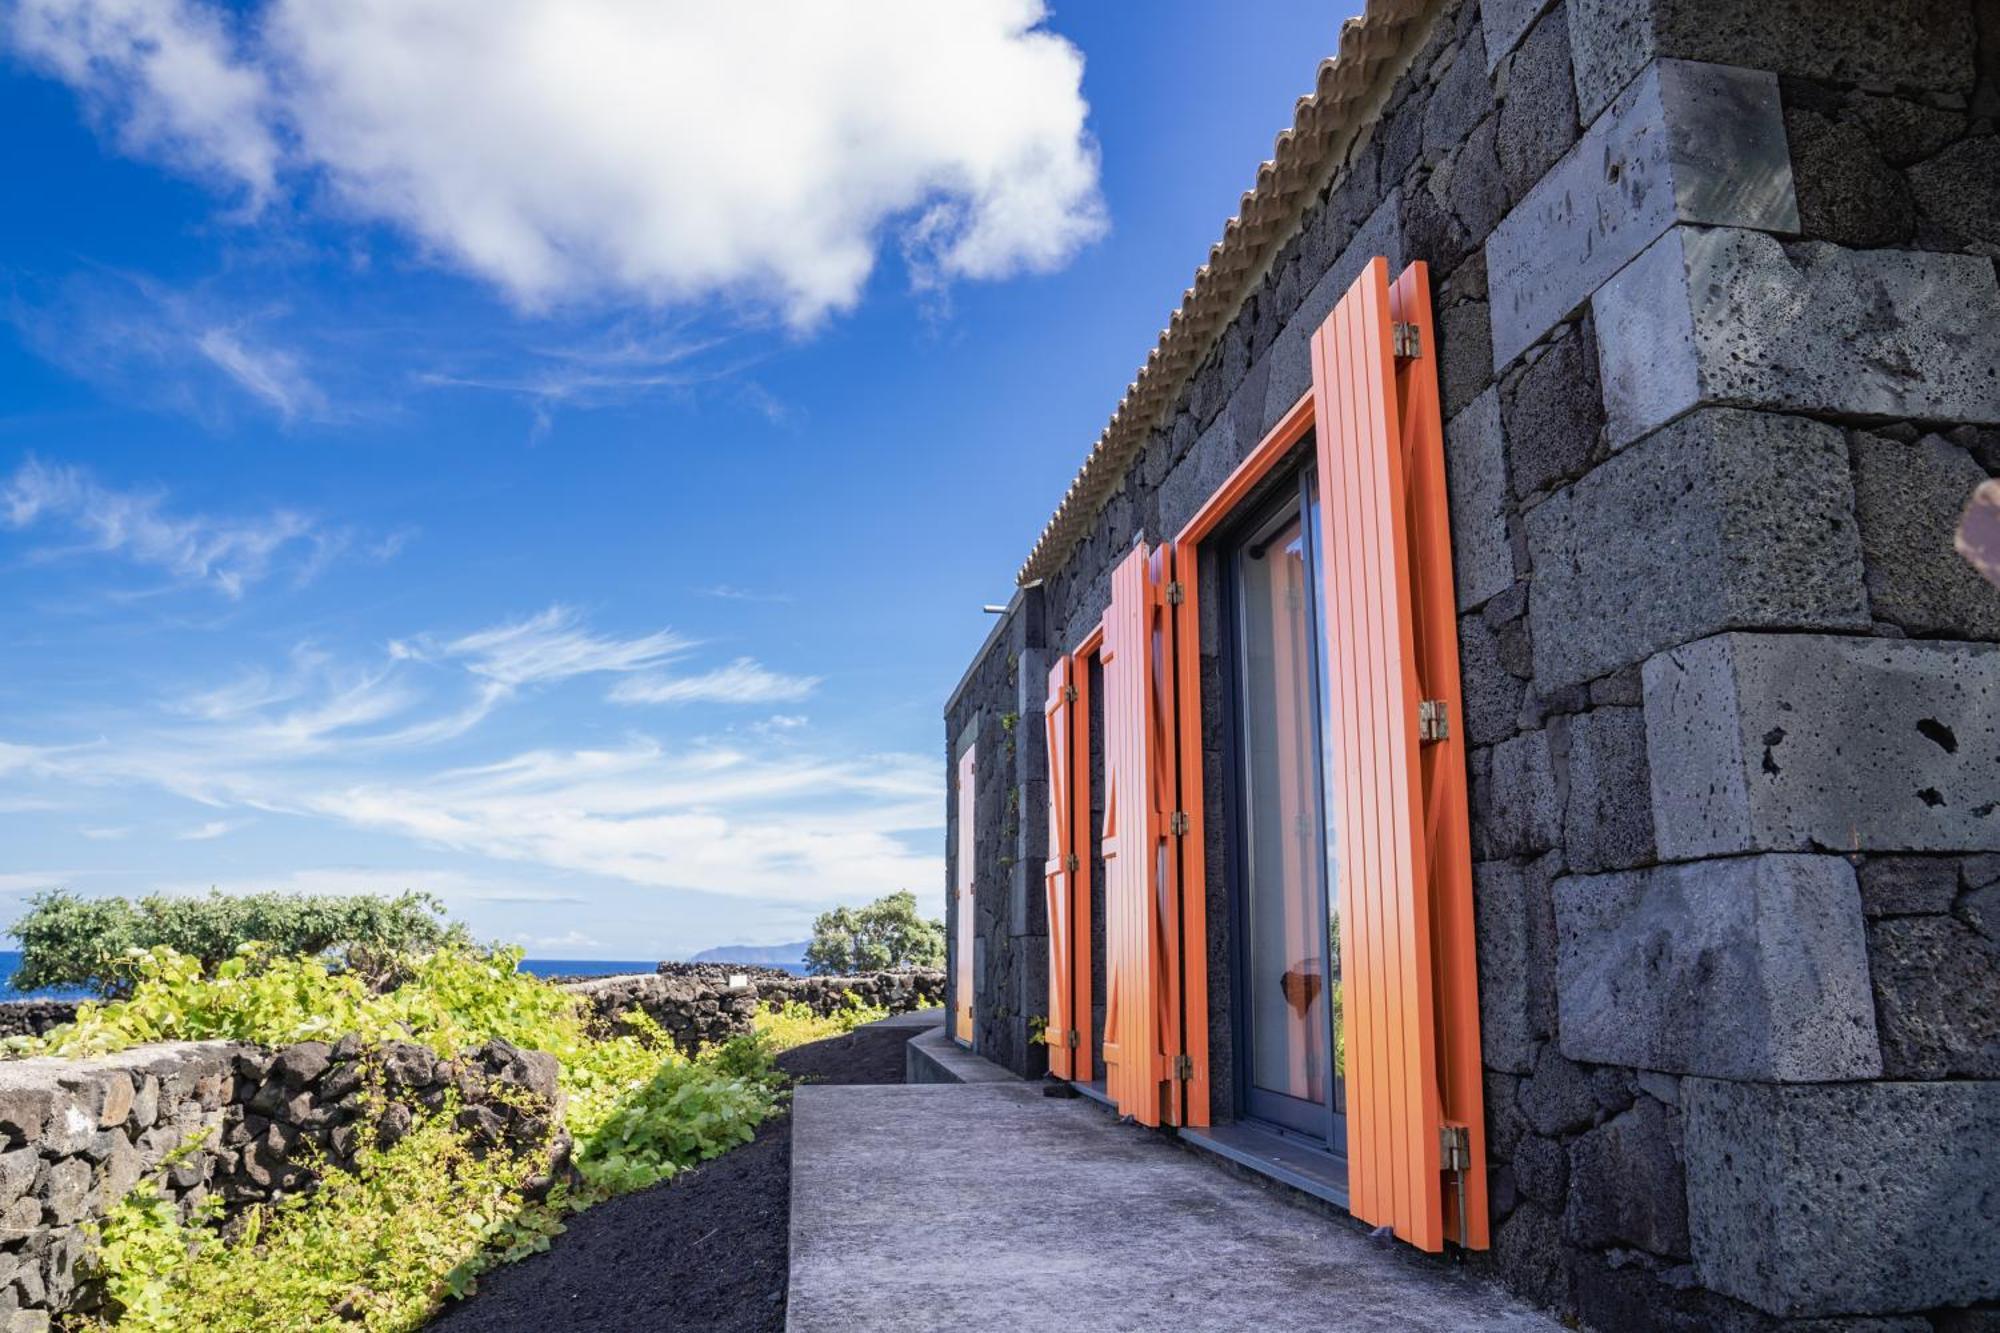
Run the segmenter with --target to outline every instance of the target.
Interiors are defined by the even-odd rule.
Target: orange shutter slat
[[[1049,785],[1048,857],[1044,871],[1049,952],[1048,976],[1049,996],[1045,1033],[1050,1072],[1063,1079],[1074,1077],[1070,1036],[1077,1023],[1071,1009],[1074,940],[1072,926],[1074,840],[1072,836],[1070,660],[1059,656],[1050,670],[1044,713]]]
[[[1430,675],[1420,672],[1418,641],[1450,640],[1455,693],[1456,628],[1450,603],[1435,603],[1433,551],[1424,551],[1425,595],[1419,598],[1416,537],[1434,540],[1442,528],[1412,520],[1412,501],[1441,505],[1442,445],[1436,426],[1434,372],[1419,440],[1405,435],[1386,261],[1377,258],[1364,270],[1313,340],[1312,360],[1325,558],[1322,569],[1335,797],[1338,898],[1342,921],[1342,986],[1349,1087],[1349,1190],[1353,1214],[1428,1250],[1440,1249],[1446,1236],[1434,927],[1433,851],[1427,771],[1457,763],[1459,805],[1463,805],[1463,752],[1428,757],[1419,736],[1419,711]],[[1412,467],[1409,450],[1434,452]],[[1449,597],[1448,537],[1443,580]]]
[[[1463,1128],[1468,1139],[1465,1169],[1441,1188],[1445,1236],[1468,1248],[1485,1249],[1490,1244],[1467,778],[1466,748],[1441,411],[1438,389],[1431,293],[1426,264],[1410,264],[1389,289],[1390,318],[1413,329],[1421,355],[1398,360],[1396,376],[1411,555],[1411,593],[1417,672],[1423,698],[1442,702],[1447,735],[1421,747],[1422,829],[1429,856],[1428,905],[1431,915],[1440,1114],[1444,1126]]]
[[[1105,830],[1107,1015],[1103,1048],[1107,1093],[1121,1112],[1148,1126],[1179,1122],[1180,1109],[1174,1065],[1180,1053],[1180,975],[1178,845],[1170,825],[1176,790],[1172,696],[1173,640],[1164,594],[1166,559],[1140,545],[1113,572],[1111,603],[1104,620],[1104,700],[1107,801]]]
[[[958,850],[956,882],[956,916],[954,974],[954,1037],[969,1045],[973,1040],[972,954],[973,950],[975,899],[974,895],[976,780],[976,746],[968,745],[960,756],[958,767]]]

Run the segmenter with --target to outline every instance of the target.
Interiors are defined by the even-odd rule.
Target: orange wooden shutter
[[[1045,1032],[1050,1072],[1065,1080],[1074,1076],[1071,1038],[1078,1020],[1071,1010],[1074,965],[1073,886],[1079,868],[1072,823],[1072,694],[1069,657],[1058,657],[1050,671],[1044,712],[1049,781],[1048,859],[1044,870],[1049,951],[1049,998]]]
[[[1113,571],[1111,604],[1104,621],[1106,805],[1103,850],[1106,867],[1106,1015],[1103,1048],[1107,1092],[1120,1111],[1149,1126],[1181,1121],[1181,967],[1173,683],[1173,637],[1166,599],[1167,556],[1164,550],[1150,553],[1141,544]]]
[[[972,962],[975,912],[974,869],[976,862],[976,746],[969,744],[961,754],[958,765],[958,850],[956,884],[956,919],[954,973],[954,1037],[969,1046],[974,1036],[973,1011]]]
[[[1331,757],[1342,947],[1351,1212],[1425,1249],[1438,1250],[1447,1236],[1478,1249],[1488,1244],[1464,751],[1448,521],[1427,270],[1414,264],[1390,291],[1385,260],[1371,261],[1312,341],[1312,370],[1322,524]],[[1420,706],[1442,711],[1445,739],[1420,735]],[[1464,1169],[1446,1171],[1445,1130]],[[1398,325],[1413,356],[1396,356]]]

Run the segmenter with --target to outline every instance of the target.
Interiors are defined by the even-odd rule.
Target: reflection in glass
[[[1311,645],[1311,581],[1304,530],[1295,512],[1265,537],[1245,548],[1239,568],[1245,900],[1250,1072],[1253,1087],[1323,1106],[1329,1097],[1329,979],[1334,935],[1324,889],[1314,655]]]

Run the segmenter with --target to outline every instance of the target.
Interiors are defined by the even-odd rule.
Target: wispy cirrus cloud
[[[172,512],[165,492],[122,489],[102,483],[82,468],[46,463],[31,457],[0,483],[0,527],[23,532],[56,532],[69,540],[37,549],[36,558],[48,560],[83,554],[113,556],[162,572],[177,583],[206,586],[230,599],[241,599],[249,588],[284,570],[297,582],[311,581],[353,538],[348,530],[330,527],[299,511],[280,507],[250,518]]]
[[[706,672],[680,676],[655,674],[634,677],[615,686],[609,696],[614,702],[629,704],[680,704],[700,702],[741,704],[795,702],[809,697],[821,683],[819,677],[787,675],[770,670],[747,656]]]
[[[13,292],[3,311],[29,348],[64,371],[109,392],[151,408],[179,412],[212,427],[233,418],[246,399],[287,423],[334,420],[340,416],[305,354],[271,330],[285,322],[286,310],[251,305],[201,288],[179,289],[137,273],[90,267],[51,285],[33,284]]]
[[[78,91],[90,116],[128,152],[218,183],[251,212],[283,198],[390,225],[533,309],[605,295],[655,306],[733,301],[805,328],[857,302],[887,238],[895,241],[918,288],[1056,269],[1106,229],[1096,144],[1087,130],[1081,52],[1047,27],[1041,0],[880,0],[865,5],[779,0],[715,6],[663,6],[643,0],[411,0],[398,4],[326,5],[307,0],[12,0],[6,34],[17,55]]]
[[[288,420],[303,414],[321,415],[327,407],[324,393],[303,373],[298,356],[280,348],[252,346],[239,330],[214,327],[202,331],[194,340],[199,351],[252,396],[265,402]]]
[[[608,674],[620,678],[609,695],[570,693],[570,706],[608,707],[621,686],[643,687],[643,702],[728,706],[808,693],[815,680],[768,671],[750,659],[676,676],[671,667],[697,650],[669,630],[620,637],[593,628],[574,610],[560,606],[469,633],[414,635],[357,664],[313,644],[297,647],[285,662],[157,701],[73,720],[74,736],[33,745],[0,741],[0,800],[143,789],[199,803],[211,813],[177,835],[192,843],[223,837],[264,815],[281,815],[556,874],[603,877],[639,888],[686,890],[769,904],[811,904],[929,882],[933,859],[924,846],[938,827],[938,777],[929,757],[813,745],[793,716],[715,737],[670,738],[625,728],[615,741],[522,747],[485,726],[502,708],[524,708],[566,683]]]
[[[666,629],[624,639],[593,633],[582,626],[580,614],[572,608],[556,605],[527,618],[498,625],[447,641],[434,650],[439,655],[460,661],[473,674],[509,686],[561,680],[580,675],[643,671],[686,654],[695,642]],[[418,657],[432,651],[421,643],[402,647]]]

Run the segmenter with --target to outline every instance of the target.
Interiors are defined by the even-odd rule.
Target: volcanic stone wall
[[[969,834],[959,823],[958,760],[966,744],[976,744],[974,825],[975,913],[971,967],[975,1052],[1033,1078],[1046,1071],[1046,1049],[1032,1040],[1031,1017],[1046,1016],[1048,987],[1046,907],[1043,902],[1048,800],[1046,737],[1042,710],[1050,661],[1039,588],[1017,593],[946,710],[947,809],[946,882],[948,947],[957,958],[959,898],[954,884],[960,838]],[[959,968],[947,965],[948,1013],[956,1013]]]
[[[1307,340],[1369,257],[1429,262],[1437,308],[1471,785],[1495,1269],[1509,1284],[1602,1329],[1928,1329],[2000,1322],[2000,817],[2000,596],[1952,553],[1951,528],[1975,484],[2000,472],[2000,5],[1972,0],[1461,0],[1443,5],[1423,49],[1061,570],[1018,597],[949,706],[947,737],[975,725],[982,739],[979,851],[982,1053],[1033,1074],[1020,1013],[1038,1014],[1046,926],[1018,871],[1041,848],[1042,775],[1040,751],[985,755],[1009,716],[1039,720],[1050,652],[1073,650],[1106,609],[1111,568],[1137,542],[1169,539],[1308,386]],[[1227,901],[1211,892],[1214,1114],[1232,1117]],[[1205,717],[1210,885],[1223,885],[1222,717]],[[1203,624],[1204,695],[1217,699],[1220,626]]]
[[[460,1099],[459,1121],[483,1144],[524,1145],[543,1141],[564,1107],[554,1057],[494,1042],[457,1061],[442,1061],[424,1047],[398,1043],[367,1053],[350,1037],[337,1044],[304,1042],[274,1051],[226,1042],[161,1044],[94,1059],[35,1058],[0,1062],[0,1331],[21,1333],[48,1328],[50,1314],[93,1309],[99,1297],[84,1268],[86,1227],[177,1154],[160,1179],[164,1194],[187,1209],[214,1194],[230,1212],[295,1193],[315,1179],[307,1154],[345,1166],[368,1137],[387,1147],[408,1132],[418,1111],[437,1111],[451,1092]],[[567,1166],[568,1136],[556,1134],[544,1186]]]
[[[844,977],[796,977],[774,969],[707,969],[710,965],[662,964],[659,973],[588,979],[567,984],[567,989],[583,996],[601,1019],[614,1020],[627,1010],[641,1010],[666,1030],[677,1046],[688,1053],[748,1031],[754,1014],[762,1007],[801,1002],[823,1017],[857,1003],[899,1013],[941,1004],[945,977],[938,971],[885,972]],[[731,978],[745,977],[745,985],[731,987]]]

